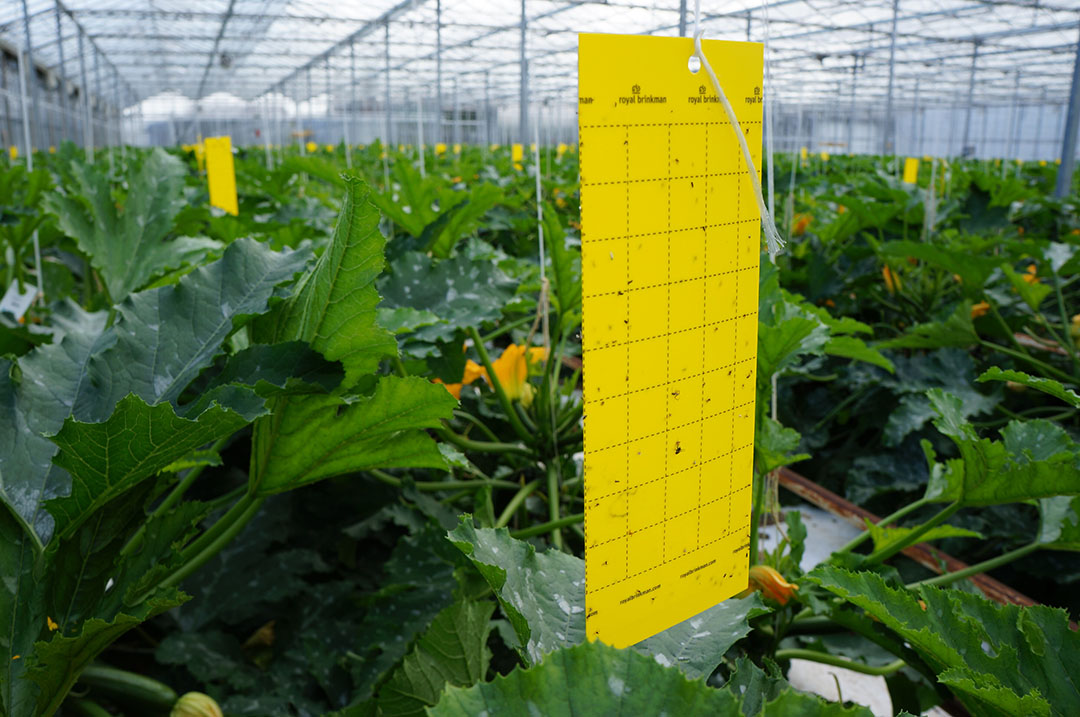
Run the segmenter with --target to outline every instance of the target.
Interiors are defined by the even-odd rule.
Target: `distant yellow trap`
[[[737,139],[705,71],[691,72],[692,39],[582,34],[579,44],[579,124],[581,173],[585,430],[586,629],[589,637],[620,647],[633,644],[688,618],[747,588],[753,450],[760,217],[747,167]],[[707,41],[702,46],[734,108],[757,167],[761,167],[762,53],[761,44]]]

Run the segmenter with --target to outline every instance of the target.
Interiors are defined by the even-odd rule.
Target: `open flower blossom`
[[[447,384],[439,378],[432,379],[433,382],[444,385],[448,391],[456,399],[460,400],[461,396],[461,392],[464,385],[469,385],[482,376],[487,380],[486,368],[470,359],[465,362],[466,364],[462,380],[460,383]]]
[[[787,603],[798,588],[797,584],[788,583],[778,571],[767,565],[754,565],[749,572],[749,590],[757,590],[782,605]]]
[[[527,407],[531,405],[534,394],[534,389],[528,378],[546,357],[547,353],[543,347],[528,347],[524,345],[511,344],[505,348],[499,358],[493,362],[493,368],[504,391],[510,400],[520,400]],[[466,363],[464,373],[461,382],[448,384],[438,378],[431,379],[435,383],[442,384],[456,398],[460,400],[462,388],[483,377],[491,388],[493,385],[485,367],[470,359]]]
[[[791,233],[796,236],[802,236],[812,221],[811,215],[803,213],[801,213],[795,216],[795,222]]]
[[[902,288],[902,285],[899,276],[890,269],[886,264],[882,269],[882,273],[885,286],[889,294],[893,294]]]
[[[985,301],[981,301],[972,305],[971,312],[971,318],[974,319],[983,316],[989,312],[991,306]]]
[[[500,357],[493,362],[493,368],[504,391],[510,400],[520,400],[525,407],[531,406],[534,395],[534,387],[527,381],[531,366],[536,366],[546,358],[546,349],[542,347],[528,347],[524,345],[511,344],[505,348]]]

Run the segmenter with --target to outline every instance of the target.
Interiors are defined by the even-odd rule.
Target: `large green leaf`
[[[305,341],[331,361],[341,361],[345,370],[344,387],[354,386],[361,376],[373,372],[382,358],[396,353],[396,344],[392,335],[376,323],[376,309],[380,298],[374,284],[384,266],[383,249],[386,241],[378,229],[379,213],[369,200],[370,190],[360,178],[346,177],[346,195],[331,242],[314,267],[300,282],[296,292],[276,316],[270,343],[298,340]]]
[[[600,643],[586,643],[551,653],[539,664],[527,670],[518,669],[504,677],[468,688],[448,688],[439,702],[429,713],[432,717],[453,717],[486,714],[514,717],[577,715],[581,717],[605,717],[609,715],[733,715],[737,714],[739,700],[729,692],[709,688],[699,681],[690,681],[676,669],[663,667],[653,660],[629,649],[619,650]]]
[[[72,479],[71,495],[49,501],[47,508],[56,520],[56,535],[62,538],[69,536],[85,519],[111,500],[200,446],[230,435],[265,412],[262,400],[253,394],[241,395],[246,404],[223,406],[214,404],[192,419],[177,416],[171,404],[162,403],[151,406],[136,396],[130,395],[119,402],[112,416],[102,423],[84,423],[68,417],[59,433],[50,439],[61,449],[53,463],[68,471]]]
[[[321,395],[299,396],[277,399],[273,416],[261,419],[253,448],[258,469],[251,479],[260,494],[276,493],[329,477],[377,467],[417,467],[444,468],[446,464],[436,445],[423,429],[441,427],[441,419],[448,418],[457,402],[443,387],[417,377],[387,377],[380,378],[371,397],[348,397]]]
[[[1065,495],[1080,495],[1080,451],[1074,441],[1060,426],[1045,420],[1012,421],[1001,432],[1002,442],[978,437],[973,426],[965,420],[961,400],[939,389],[932,389],[926,393],[939,417],[934,422],[935,426],[955,442],[961,457],[945,463],[933,465],[926,495],[930,500],[956,502],[962,505],[992,505]],[[933,460],[933,451],[924,443],[929,458]]]
[[[447,685],[466,687],[477,683],[485,677],[491,655],[486,643],[491,627],[490,621],[495,605],[489,601],[478,602],[461,600],[451,605],[437,615],[428,629],[419,639],[413,649],[379,692],[378,705],[380,713],[387,716],[424,717],[426,707],[434,706]]]
[[[1041,606],[1023,608],[1013,605],[997,605],[976,594],[927,586],[911,591],[890,587],[880,575],[867,572],[852,572],[829,565],[820,566],[806,578],[861,608],[909,643],[938,674],[939,680],[959,693],[970,711],[976,715],[1080,715],[1080,688],[1073,676],[1080,657],[1080,636],[1068,628],[1068,616],[1064,611]]]
[[[903,543],[913,529],[904,527],[885,527],[866,519],[866,525],[874,544],[874,551],[880,551],[885,550],[899,543]],[[980,533],[948,524],[935,526],[920,536],[920,541],[926,542],[954,537],[963,537],[982,538]]]
[[[926,261],[954,274],[960,278],[960,287],[966,295],[973,297],[979,296],[987,279],[1000,264],[1000,259],[990,252],[1000,244],[1000,238],[992,238],[966,239],[973,244],[966,246],[957,241],[957,249],[950,246],[939,246],[927,243],[910,241],[894,241],[883,244],[879,250],[883,255],[900,259],[912,257]]]
[[[20,359],[16,368],[0,358],[0,437],[0,496],[44,544],[51,534],[52,520],[42,508],[45,500],[68,494],[71,478],[51,461],[57,447],[44,436],[59,432],[68,416],[87,423],[108,420],[118,402],[132,392],[149,405],[176,401],[182,391],[221,352],[222,342],[245,317],[265,311],[276,286],[292,278],[307,262],[307,252],[275,252],[252,240],[238,240],[229,246],[220,260],[191,272],[174,285],[133,294],[120,305],[115,325],[106,330],[104,313],[88,314],[70,306],[63,337],[56,343],[40,347]]]
[[[688,680],[676,668],[667,668],[632,649],[617,650],[598,641],[556,651],[547,656],[542,663],[529,669],[518,669],[508,675],[468,688],[448,687],[438,704],[427,712],[433,717],[459,717],[486,714],[508,717],[571,717],[606,717],[610,715],[743,715],[744,695],[731,688],[719,690],[708,687],[700,680]],[[776,699],[765,704],[762,714],[814,717],[867,717],[871,713],[864,707],[849,708],[786,688]],[[757,694],[745,699],[751,715],[757,714],[763,701]]]
[[[480,183],[473,188],[464,199],[443,212],[436,221],[425,227],[421,238],[425,240],[427,250],[437,257],[448,258],[456,245],[465,235],[474,230],[481,219],[502,197],[502,192],[496,185],[488,183]]]
[[[526,664],[536,664],[549,652],[585,641],[585,573],[583,560],[558,551],[537,553],[532,544],[511,538],[506,530],[476,529],[468,517],[464,517],[458,527],[448,534],[449,539],[465,553],[492,587],[518,638],[519,649]],[[661,665],[677,666],[693,679],[711,674],[727,649],[750,632],[748,619],[767,612],[757,595],[743,600],[728,600],[635,645],[633,649],[652,657]]]
[[[456,401],[441,387],[418,378],[381,377],[370,396],[283,396],[272,400],[272,414],[255,422],[250,486],[261,494],[276,493],[328,477],[376,467],[446,467],[445,460],[423,429],[440,427],[443,418],[449,418]],[[277,341],[305,341],[331,361],[340,361],[346,370],[342,390],[355,389],[359,380],[374,372],[383,356],[397,354],[394,336],[377,324],[378,294],[373,283],[383,268],[384,239],[378,230],[379,214],[369,200],[369,190],[360,178],[346,177],[347,194],[330,245],[279,311],[256,327],[256,338]]]
[[[544,237],[551,259],[554,291],[561,317],[578,315],[581,310],[582,298],[580,249],[568,245],[566,234],[561,223],[560,216],[550,205],[545,205],[544,218]]]
[[[758,592],[744,599],[728,599],[697,615],[667,629],[635,645],[633,649],[650,656],[660,665],[678,667],[689,679],[703,679],[709,676],[721,661],[729,648],[750,633],[749,619],[771,612],[763,603]]]
[[[1080,498],[1065,496],[1051,497],[1039,500],[1040,523],[1037,541],[1042,548],[1054,550],[1080,551]]]
[[[70,168],[73,185],[69,194],[50,193],[44,200],[45,207],[57,216],[60,228],[75,240],[100,273],[113,302],[117,304],[161,272],[202,258],[209,250],[220,247],[220,243],[207,239],[181,237],[165,242],[173,227],[174,219],[185,203],[182,190],[187,172],[182,162],[160,148],[154,148],[140,165],[131,167],[126,178],[128,193],[121,209],[117,206],[107,177],[103,170],[89,163],[74,162]]]
[[[978,377],[978,382],[997,381],[1008,381],[1038,390],[1060,399],[1075,408],[1080,408],[1080,396],[1075,391],[1052,379],[1032,376],[1026,373],[1015,370],[1007,370],[995,366],[990,368]]]
[[[943,321],[933,321],[913,326],[906,335],[878,343],[877,348],[906,348],[925,349],[949,347],[960,347],[964,348],[978,344],[980,340],[972,322],[970,302],[961,302],[954,311]]]
[[[381,280],[380,287],[389,308],[410,308],[432,312],[442,320],[435,324],[421,327],[416,332],[416,337],[426,342],[453,341],[459,328],[476,326],[499,319],[514,295],[517,284],[499,268],[494,260],[483,258],[473,260],[466,252],[459,252],[451,259],[435,261],[420,252],[406,252],[393,263],[393,273]]]
[[[519,651],[527,664],[538,664],[544,655],[558,649],[585,641],[585,586],[584,561],[560,551],[537,553],[532,544],[511,538],[507,529],[475,529],[470,516],[463,516],[460,525],[448,534],[448,538],[469,558],[492,587],[519,640]]]
[[[1017,292],[1032,311],[1037,311],[1042,302],[1054,289],[1048,284],[1036,281],[1030,283],[1025,277],[1029,275],[1022,275],[1007,264],[1002,264],[1001,268],[1016,292]]]

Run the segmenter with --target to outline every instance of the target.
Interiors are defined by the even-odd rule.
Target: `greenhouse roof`
[[[669,0],[168,0],[25,0],[27,32],[23,0],[9,0],[0,7],[0,42],[17,49],[30,45],[34,60],[77,82],[82,73],[80,46],[89,84],[126,105],[170,91],[194,99],[224,92],[249,101],[277,92],[300,101],[350,84],[356,92],[383,95],[388,78],[392,93],[450,94],[452,86],[466,98],[488,92],[493,99],[517,99],[521,86],[522,39],[531,98],[571,97],[575,94],[577,32],[671,35],[693,32],[693,1]],[[782,98],[824,102],[847,97],[855,87],[862,101],[886,97],[891,80],[897,99],[919,96],[923,102],[967,103],[974,66],[974,102],[1067,98],[1080,25],[1080,3],[1073,0],[778,0],[767,6],[742,0],[706,0],[702,4],[702,27],[706,38],[763,41],[769,33],[771,71],[776,91]]]

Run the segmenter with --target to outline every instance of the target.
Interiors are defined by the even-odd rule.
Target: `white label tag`
[[[6,312],[12,314],[16,320],[20,320],[32,304],[37,293],[36,287],[30,284],[24,284],[24,290],[20,291],[19,287],[19,283],[16,279],[9,287],[0,301],[0,312]]]

